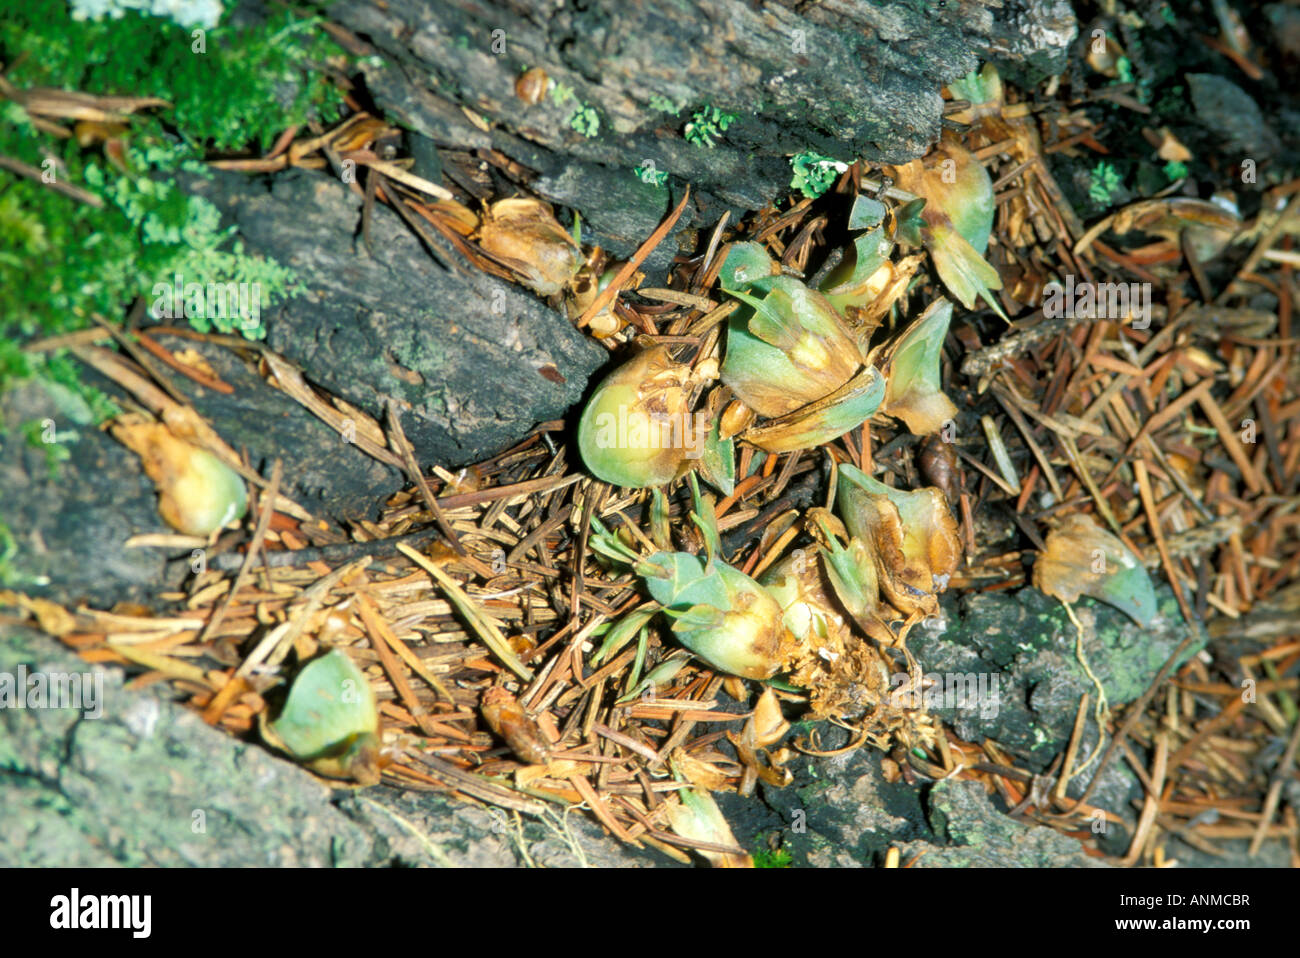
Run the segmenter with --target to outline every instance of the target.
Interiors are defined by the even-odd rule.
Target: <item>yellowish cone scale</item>
[[[1033,571],[1033,584],[1036,588],[1065,602],[1074,602],[1081,595],[1087,595],[1119,608],[1144,627],[1149,627],[1158,613],[1157,601],[1150,578],[1144,567],[1119,538],[1104,530],[1088,514],[1076,513],[1067,517],[1046,539],[1046,548],[1036,560]]]
[[[755,412],[739,400],[733,400],[723,411],[720,427],[720,437],[725,440],[741,432],[754,422]]]
[[[947,300],[939,299],[892,340],[873,353],[872,360],[884,373],[887,383],[881,412],[904,421],[910,431],[918,436],[936,433],[957,413],[956,407],[941,389],[941,372],[940,361],[943,343],[950,321],[952,306]]]
[[[721,371],[722,379],[743,402],[761,416],[772,418],[787,415],[836,391],[861,368],[862,360],[855,340],[825,296],[788,278],[762,299],[762,310],[747,323],[733,322],[729,328],[726,352]]]
[[[702,788],[686,788],[676,792],[679,802],[668,802],[665,809],[670,827],[681,837],[713,844],[738,848],[738,844],[727,822],[709,792]],[[738,868],[753,868],[753,861],[744,851],[728,852],[706,849],[699,853],[715,867]]]
[[[747,290],[727,289],[749,308],[729,321],[725,356],[721,368],[721,379],[748,408],[769,421],[747,428],[740,437],[767,452],[780,453],[810,448],[835,439],[860,425],[876,410],[884,394],[884,382],[877,370],[864,363],[859,344],[869,338],[869,329],[842,316],[827,296],[787,276],[763,275],[760,284]],[[762,251],[744,243],[740,253],[729,254],[725,271],[736,257],[743,261],[732,276],[768,261]],[[734,413],[722,426],[721,435],[731,435],[740,417]],[[881,290],[889,285],[893,271],[881,275]]]
[[[878,408],[886,390],[885,380],[876,368],[868,366],[828,396],[802,407],[791,413],[750,428],[741,437],[769,453],[782,453],[811,448],[833,440],[861,424]]]
[[[725,598],[716,605],[691,610],[713,621],[677,620],[673,628],[681,643],[713,667],[744,678],[767,679],[788,667],[795,652],[795,642],[784,625],[781,607],[768,591],[742,572],[719,562],[713,567]]]
[[[945,137],[926,161],[916,160],[894,169],[897,186],[927,200],[919,215],[927,228],[925,243],[943,283],[966,308],[973,309],[980,296],[1000,315],[1004,315],[991,291],[1002,288],[1002,281],[997,271],[984,257],[993,223],[995,207],[991,178],[980,162],[955,139]]]
[[[379,780],[379,720],[374,694],[365,676],[345,652],[335,648],[305,665],[295,677],[284,705],[275,721],[267,721],[265,711],[259,717],[261,734],[268,743],[284,751],[319,774],[332,778],[351,779],[363,785],[377,784]]]
[[[832,593],[822,568],[820,551],[815,549],[800,549],[785,558],[763,576],[763,584],[781,605],[784,625],[800,643],[825,642],[833,636],[837,645],[843,641],[841,635],[847,631],[847,623]]]
[[[549,81],[547,75],[541,67],[533,67],[526,71],[515,81],[515,93],[518,98],[528,105],[535,105],[543,99],[549,87]]]

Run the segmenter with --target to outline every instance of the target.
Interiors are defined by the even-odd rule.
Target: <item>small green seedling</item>
[[[714,107],[707,105],[694,113],[691,121],[687,123],[684,129],[684,138],[695,146],[713,148],[716,140],[737,117]]]
[[[1122,185],[1122,177],[1112,164],[1102,161],[1092,171],[1089,188],[1089,197],[1098,204],[1105,205],[1110,203],[1113,195]]]
[[[824,194],[834,183],[838,176],[847,170],[847,164],[815,152],[809,151],[795,155],[791,161],[793,176],[790,184],[791,188],[800,190],[806,198],[815,199]]]

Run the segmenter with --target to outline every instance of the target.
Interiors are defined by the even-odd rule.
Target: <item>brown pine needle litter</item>
[[[1139,701],[1110,715],[1108,745],[1099,758],[1079,744],[1092,699],[1083,696],[1074,733],[1046,789],[993,742],[965,743],[941,725],[933,741],[890,742],[848,723],[850,745],[887,748],[887,773],[909,779],[978,779],[1019,815],[1078,837],[1094,855],[1089,823],[1116,813],[1064,794],[1069,779],[1098,781],[1105,763],[1128,760],[1147,789],[1124,865],[1162,863],[1170,835],[1214,855],[1228,839],[1286,843],[1300,864],[1300,824],[1294,803],[1300,696],[1300,381],[1294,332],[1296,180],[1266,190],[1258,216],[1238,231],[1252,253],[1211,305],[1186,299],[1201,283],[1176,236],[1134,251],[1086,234],[1052,178],[1042,155],[1096,143],[1081,114],[1060,113],[1046,146],[1026,105],[1009,102],[964,135],[1000,191],[990,261],[1005,279],[999,306],[1018,319],[1010,328],[987,312],[958,315],[944,349],[944,388],[969,420],[941,477],[918,472],[919,440],[885,417],[818,449],[775,456],[749,476],[750,451],[741,446],[734,494],[715,503],[725,556],[737,568],[761,572],[794,543],[790,511],[825,504],[823,475],[834,462],[894,474],[900,486],[941,485],[950,493],[968,555],[950,585],[956,591],[1017,589],[1029,583],[1021,529],[1036,543],[1064,516],[1088,512],[1172,587],[1186,616],[1203,618],[1217,644],[1175,671],[1169,665]],[[682,651],[659,621],[610,661],[592,662],[606,630],[646,600],[635,575],[611,570],[589,547],[592,517],[653,542],[649,492],[616,490],[585,475],[559,421],[543,424],[514,448],[464,470],[421,462],[392,410],[386,426],[352,408],[343,416],[272,352],[263,349],[270,379],[334,427],[354,419],[359,448],[415,477],[375,521],[332,528],[277,495],[279,472],[266,484],[233,552],[214,554],[181,592],[158,596],[161,613],[137,607],[69,610],[25,595],[0,597],[90,661],[127,666],[136,686],[165,681],[210,723],[249,737],[292,668],[325,647],[343,648],[369,680],[381,713],[383,782],[406,788],[432,789],[530,816],[578,804],[620,841],[732,862],[746,857],[734,843],[694,839],[672,824],[684,814],[684,783],[715,791],[785,783],[795,750],[824,754],[816,738],[761,739],[759,686],[716,673]],[[825,230],[879,174],[857,165],[823,199],[782,202],[733,225],[724,217],[697,255],[679,255],[668,286],[631,293],[625,284],[686,208],[688,195],[575,322],[614,317],[606,346],[638,336],[668,346],[678,362],[703,363],[736,303],[722,298],[716,279],[730,242],[753,239],[795,273],[828,249]],[[362,115],[327,134],[293,142],[293,131],[254,169],[324,165],[324,151],[365,159],[388,180],[371,199],[420,213],[470,266],[504,272],[476,247],[452,194],[363,153],[384,124]],[[1030,312],[1054,275],[1086,282],[1151,284],[1150,311],[1087,319]],[[147,370],[125,355],[99,363],[107,375],[163,404]],[[938,292],[930,276],[903,296],[886,323],[897,328]],[[690,541],[689,499],[670,495],[669,527]],[[1277,296],[1275,313],[1251,305],[1262,288]],[[792,716],[806,696],[775,691]]]

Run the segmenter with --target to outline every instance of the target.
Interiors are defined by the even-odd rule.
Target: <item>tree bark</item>
[[[980,60],[995,59],[1033,80],[1060,70],[1078,28],[1066,0],[885,0],[827,0],[821,3],[736,0],[671,0],[542,4],[504,0],[340,0],[328,7],[329,16],[365,41],[356,50],[378,55],[363,61],[369,89],[384,112],[440,147],[510,158],[523,166],[521,184],[555,202],[578,209],[610,250],[625,256],[653,229],[667,207],[669,189],[642,182],[631,171],[651,167],[703,192],[701,205],[683,227],[711,222],[707,199],[743,209],[757,209],[789,187],[789,156],[810,150],[840,160],[906,161],[923,153],[940,133],[942,85],[973,70]],[[696,111],[710,106],[737,117],[710,145],[691,142],[682,134]],[[544,69],[551,88],[538,103],[517,96],[515,82],[527,67]]]

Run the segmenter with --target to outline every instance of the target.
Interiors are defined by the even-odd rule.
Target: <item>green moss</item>
[[[43,452],[46,462],[47,472],[51,481],[57,481],[59,472],[59,464],[70,458],[70,453],[65,443],[76,440],[79,436],[73,431],[56,432],[54,422],[50,420],[30,420],[22,424],[21,430],[28,445],[32,448]]]
[[[663,188],[667,183],[669,175],[666,171],[658,170],[650,166],[641,165],[635,168],[634,173],[640,181],[659,188]]]
[[[562,82],[556,81],[552,88],[550,94],[553,101],[556,105],[564,105],[566,102],[577,101],[572,87]]]
[[[336,119],[342,97],[321,70],[327,60],[345,61],[316,21],[276,9],[262,25],[212,28],[199,40],[169,20],[129,13],[119,19],[73,22],[66,0],[34,0],[9,7],[0,23],[0,62],[10,65],[5,77],[17,88],[48,87],[101,95],[161,98],[170,106],[143,110],[131,117],[123,143],[122,162],[112,162],[101,144],[80,145],[76,137],[58,137],[36,127],[17,102],[0,102],[0,154],[41,170],[62,183],[95,196],[100,206],[71,197],[40,181],[0,169],[0,285],[7,293],[0,324],[0,389],[31,376],[72,390],[97,419],[114,410],[103,394],[81,384],[76,366],[60,354],[26,354],[19,345],[33,338],[67,333],[90,326],[96,317],[115,323],[139,296],[153,306],[155,288],[181,275],[183,283],[259,284],[257,310],[245,299],[236,315],[196,316],[191,323],[199,329],[263,337],[259,310],[298,291],[291,272],[273,261],[250,255],[220,223],[219,212],[205,200],[186,195],[175,183],[176,173],[205,173],[203,158],[212,152],[262,154],[286,127]]]
[[[792,855],[782,847],[774,849],[763,846],[755,850],[752,857],[755,868],[790,868],[792,863]]]
[[[0,587],[13,588],[22,585],[25,577],[17,571],[12,562],[18,552],[17,543],[7,523],[0,519]],[[0,768],[12,767],[11,754],[7,756],[0,740]]]
[[[16,87],[49,86],[98,94],[161,97],[174,105],[163,113],[169,124],[191,143],[217,150],[237,150],[251,144],[264,151],[285,127],[317,118],[336,118],[342,95],[315,66],[341,53],[320,28],[320,18],[305,19],[286,10],[273,10],[264,24],[247,27],[224,25],[206,31],[203,52],[197,52],[190,31],[164,19],[133,14],[100,21],[72,21],[66,0],[28,0],[9,5],[0,27],[0,59],[12,66],[6,76]]]

